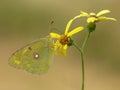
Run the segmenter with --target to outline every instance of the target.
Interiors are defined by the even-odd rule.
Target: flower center
[[[94,17],[97,18],[96,14],[94,13],[90,13],[90,17]]]
[[[69,42],[70,38],[71,37],[67,37],[67,35],[61,35],[60,40],[59,38],[59,42],[63,45],[67,44]]]
[[[95,13],[90,13],[89,16],[90,14],[90,18],[92,18],[94,23],[98,22],[99,20],[99,19]]]

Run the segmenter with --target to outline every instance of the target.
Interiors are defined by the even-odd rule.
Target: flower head
[[[56,38],[57,40],[55,43],[54,49],[55,53],[57,50],[58,52],[59,53],[65,56],[66,56],[66,52],[67,48],[69,45],[68,45],[71,40],[71,37],[75,34],[83,30],[83,28],[84,27],[80,26],[74,29],[69,32],[68,32],[71,25],[73,21],[77,18],[79,18],[79,16],[76,16],[76,17],[70,20],[67,25],[65,30],[64,34],[61,35],[56,33],[51,32],[50,34],[51,38]]]
[[[103,15],[111,12],[109,11],[111,10],[103,10],[97,13],[98,14],[94,13],[89,13],[89,14],[83,11],[80,11],[80,15],[83,17],[88,17],[87,22],[88,23],[95,23],[102,20],[111,20],[116,21],[116,19],[114,18],[106,17],[101,15]]]

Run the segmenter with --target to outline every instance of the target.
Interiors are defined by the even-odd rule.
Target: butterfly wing
[[[14,67],[23,69],[31,73],[36,74],[42,74],[48,71],[49,68],[51,64],[53,56],[53,41],[51,39],[47,38],[43,38],[38,41],[32,43],[19,50],[12,55],[9,61],[10,62],[8,63]]]

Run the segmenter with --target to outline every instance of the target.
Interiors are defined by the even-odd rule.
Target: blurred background
[[[60,32],[64,32],[67,23],[70,19],[79,14],[80,10],[88,12],[99,12],[100,10],[107,9],[111,10],[111,13],[106,15],[107,16],[116,18],[118,20],[117,22],[109,21],[105,21],[97,23],[97,29],[91,35],[85,49],[85,90],[120,90],[120,39],[120,32],[119,28],[120,22],[119,23],[120,14],[119,10],[120,6],[120,0],[1,0],[0,3],[0,90],[81,90],[81,60],[78,51],[74,47],[70,47],[67,52],[68,52],[66,57],[56,56],[54,57],[54,61],[48,73],[41,75],[33,75],[22,70],[16,69],[8,65],[8,60],[12,53],[18,49],[35,40],[39,38],[45,37],[49,32],[50,21],[54,21],[53,27],[57,28],[57,30],[51,30],[58,33]],[[83,32],[76,34],[73,38],[80,46],[85,36],[85,31],[81,31]],[[79,25],[85,25],[85,18],[80,20],[76,20],[72,25],[71,29]]]

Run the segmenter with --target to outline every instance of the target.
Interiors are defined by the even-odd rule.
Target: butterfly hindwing
[[[9,64],[13,66],[14,67],[23,69],[31,73],[36,74],[42,74],[46,72],[47,72],[47,71],[49,68],[51,64],[53,56],[53,43],[51,39],[47,38],[43,38],[38,41],[32,43],[17,51],[12,55],[9,61]]]

